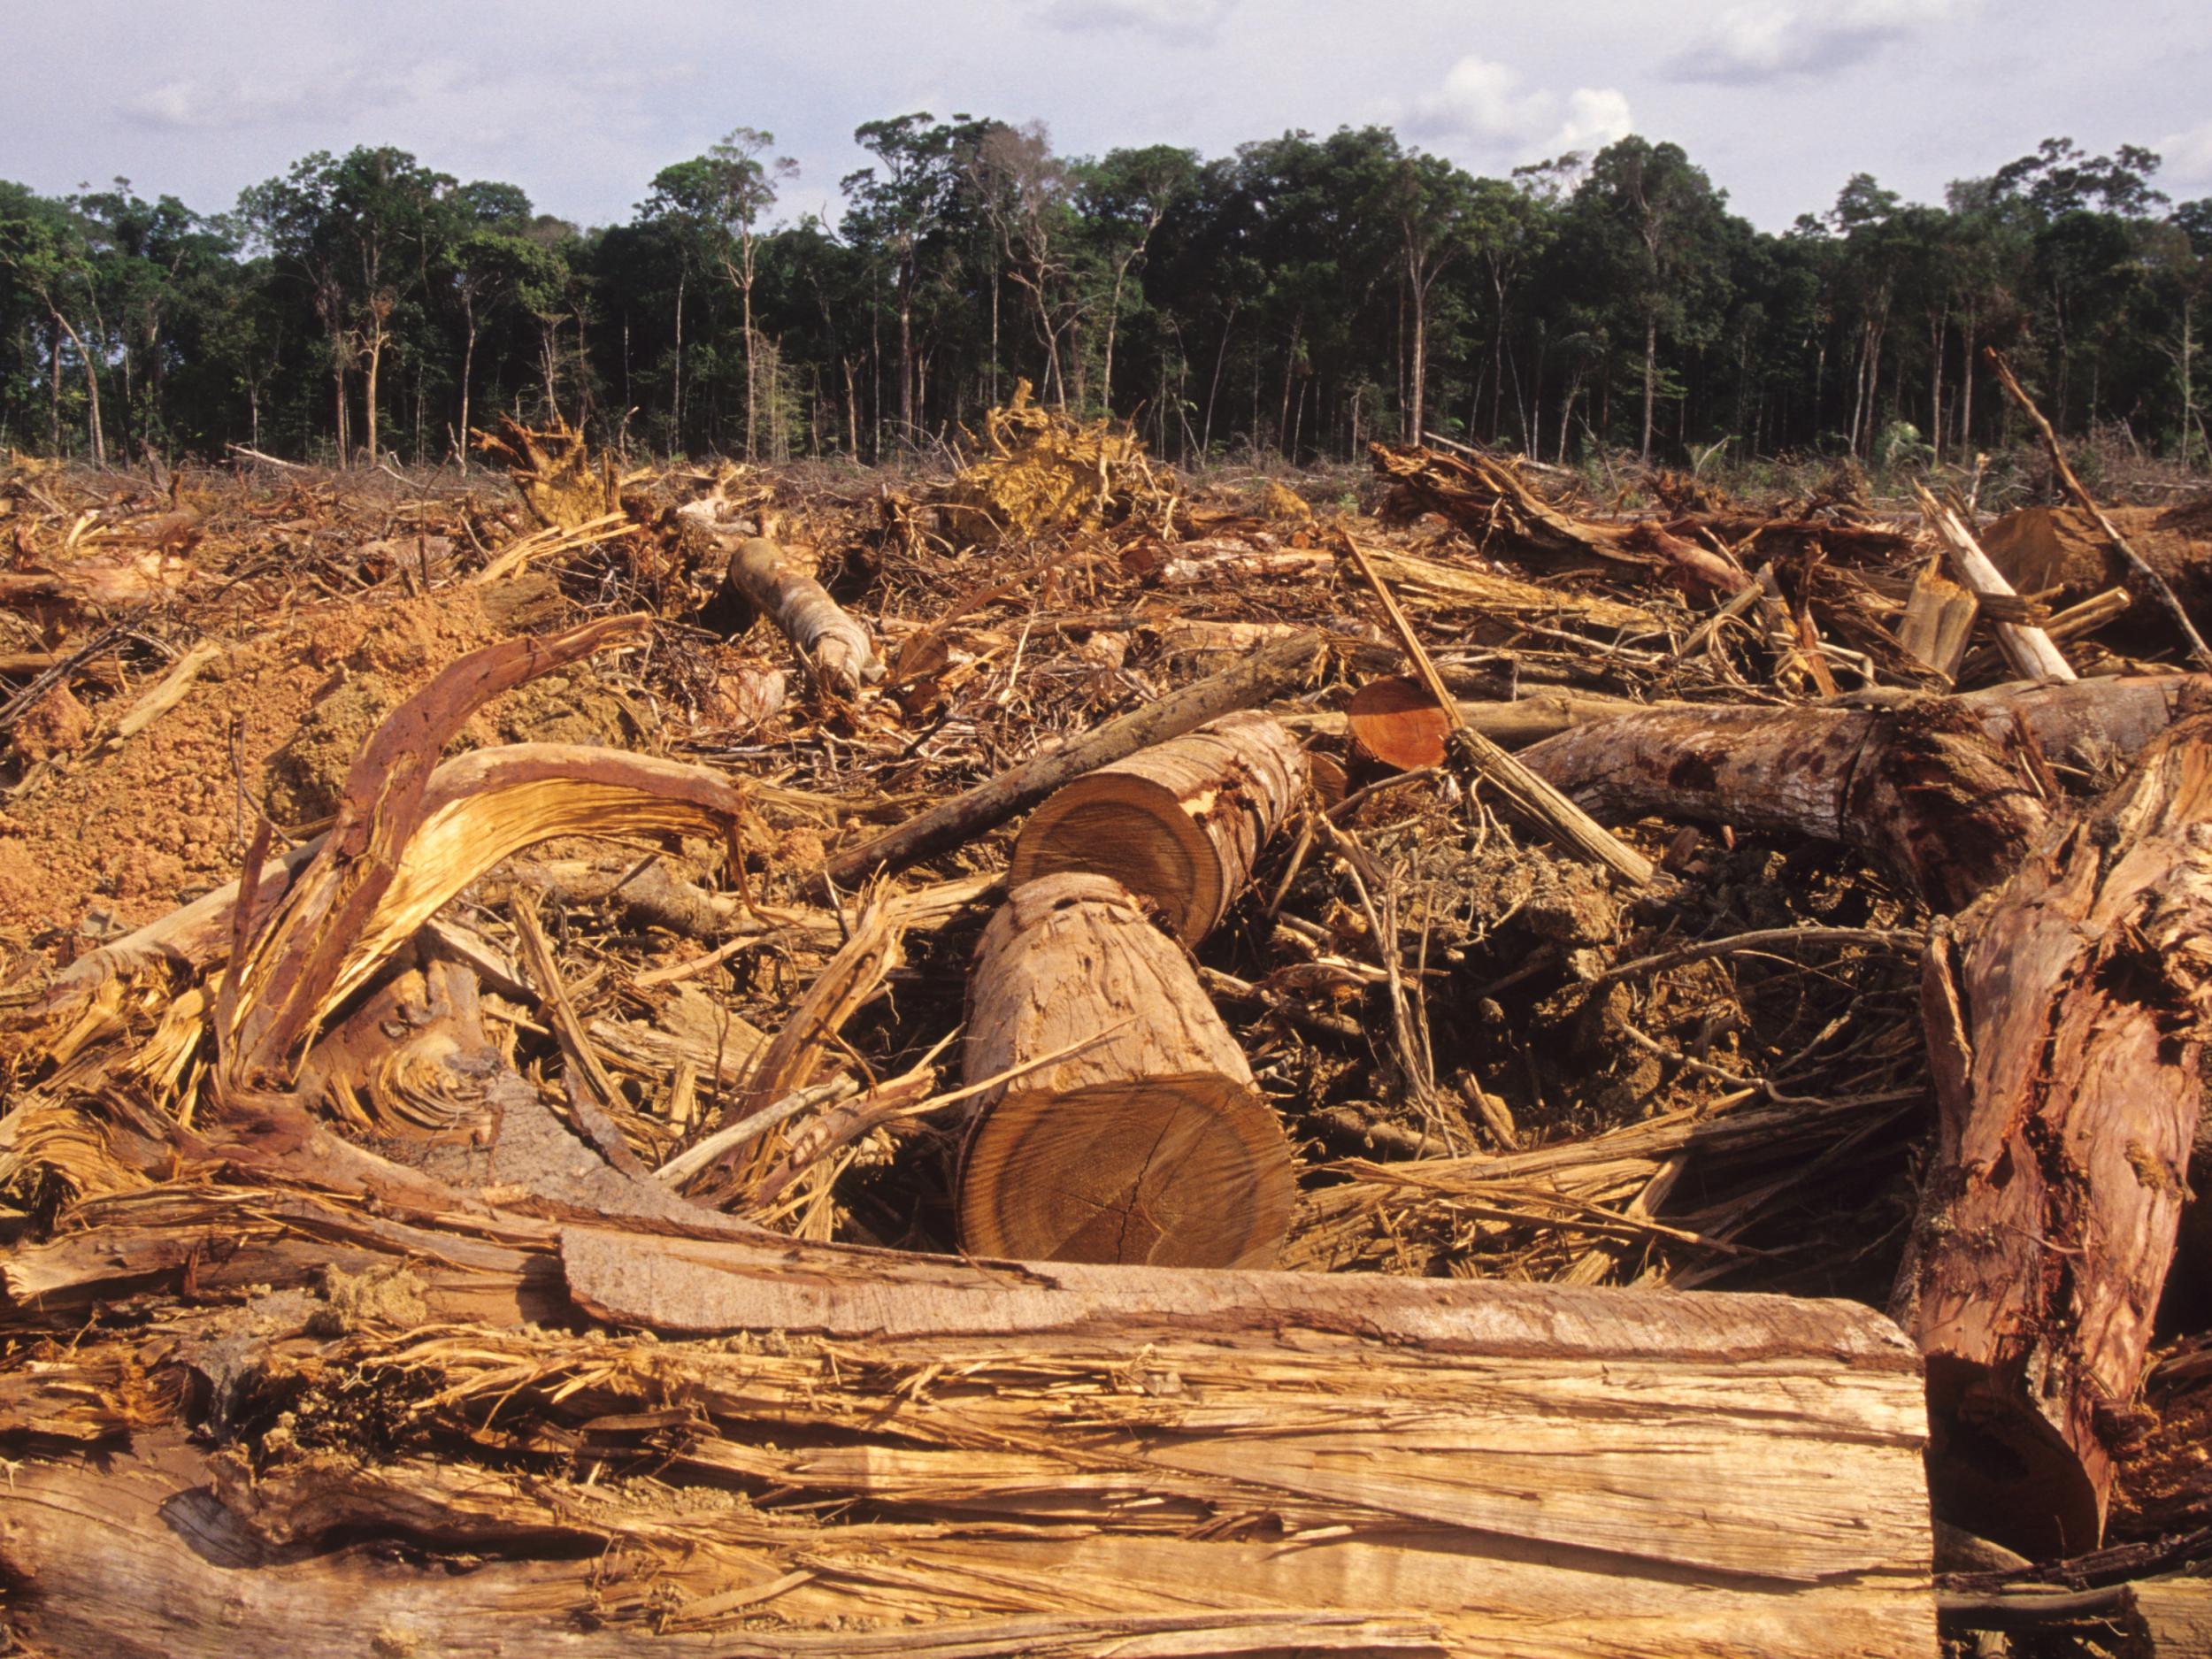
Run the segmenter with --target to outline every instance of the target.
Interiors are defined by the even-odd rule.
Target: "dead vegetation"
[[[1757,508],[1660,480],[1660,514],[1610,513],[1498,457],[1378,449],[1379,518],[1272,496],[1194,495],[1122,434],[1015,401],[949,485],[890,496],[755,469],[622,471],[565,431],[496,439],[512,482],[424,488],[288,471],[142,482],[19,463],[1,473],[0,933],[4,1225],[0,1594],[30,1651],[235,1652],[242,1631],[311,1652],[468,1653],[559,1632],[573,1650],[744,1653],[1908,1652],[1935,1643],[1919,1363],[1882,1305],[1935,1362],[1934,1514],[2041,1558],[2156,1543],[2116,1585],[2204,1556],[2203,1363],[2187,1249],[2159,1325],[2198,1127],[2207,687],[2154,608],[2064,609],[2125,581],[2021,519],[1978,537],[1957,502],[1887,514],[1847,495]],[[1958,1627],[2077,1626],[2062,1568],[1945,1579]],[[2137,544],[2190,604],[2212,548],[2170,514]],[[2077,678],[2010,684],[2018,635]],[[240,1596],[229,1634],[184,1611]]]

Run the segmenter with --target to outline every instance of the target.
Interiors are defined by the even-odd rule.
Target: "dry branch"
[[[748,621],[756,613],[766,615],[794,645],[808,665],[827,683],[849,695],[885,674],[867,631],[838,606],[816,580],[785,563],[782,548],[765,537],[744,540],[730,557],[724,580],[724,592],[740,601]]]

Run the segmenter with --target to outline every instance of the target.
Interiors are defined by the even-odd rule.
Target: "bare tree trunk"
[[[1655,365],[1657,310],[1655,303],[1647,306],[1642,383],[1642,424],[1640,457],[1647,465],[1650,461],[1654,427],[1656,375]]]
[[[473,351],[477,335],[477,323],[472,303],[465,304],[466,331],[463,373],[461,382],[459,441],[457,448],[460,474],[465,478],[468,471],[467,447],[468,443]]]

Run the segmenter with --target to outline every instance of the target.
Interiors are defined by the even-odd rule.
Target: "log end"
[[[960,1171],[958,1201],[964,1246],[974,1255],[1033,1260],[1166,1266],[1264,1268],[1273,1265],[1288,1231],[1294,1193],[1292,1150],[1278,1118],[1256,1091],[1217,1074],[1187,1073],[1009,1094],[988,1110],[970,1136]]]
[[[1356,691],[1347,708],[1348,730],[1361,751],[1378,762],[1407,772],[1441,764],[1445,757],[1447,738],[1452,726],[1450,718],[1425,688],[1408,678],[1394,677],[1371,681]]]
[[[1060,789],[1029,816],[1012,852],[1008,879],[1010,890],[1056,873],[1086,873],[1109,877],[1156,905],[1161,923],[1185,941],[1201,940],[1220,918],[1230,899],[1217,849],[1172,790],[1128,772],[1102,770],[1075,780]]]
[[[1931,1493],[1938,1518],[2038,1560],[2082,1553],[2098,1548],[2104,1521],[2098,1480],[2057,1431],[2024,1405],[2017,1391],[1998,1384],[1987,1368],[1948,1356],[1931,1355],[1927,1362],[1930,1440],[1926,1454]]]

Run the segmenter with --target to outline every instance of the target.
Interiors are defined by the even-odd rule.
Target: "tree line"
[[[465,434],[496,413],[569,421],[603,442],[657,452],[889,461],[940,449],[1025,378],[1054,407],[1129,419],[1157,452],[1182,461],[1246,451],[1311,461],[1430,432],[1563,460],[1609,446],[1660,459],[1847,452],[1870,464],[1958,458],[2008,436],[2011,416],[1979,367],[1982,346],[2007,349],[2065,433],[2118,426],[2138,448],[2196,464],[2208,455],[2198,322],[2212,293],[2212,198],[2176,204],[2154,186],[2159,157],[2132,145],[2097,157],[2062,137],[1928,205],[1909,204],[1864,173],[1779,235],[1753,228],[1678,145],[1629,136],[1602,150],[1479,178],[1376,127],[1284,134],[1212,159],[1166,145],[1063,157],[1041,125],[915,113],[858,127],[870,164],[841,180],[841,217],[774,218],[795,166],[750,127],[657,174],[626,223],[588,230],[542,211],[515,185],[458,180],[391,147],[312,154],[212,216],[116,184],[58,198],[0,181],[0,444],[102,462],[250,449],[346,465],[461,458]]]

